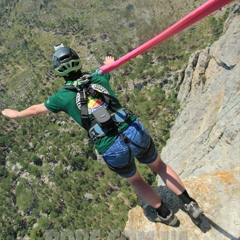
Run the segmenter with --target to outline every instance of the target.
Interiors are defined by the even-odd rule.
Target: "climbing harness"
[[[91,78],[95,75],[83,75],[82,77],[74,81],[67,81],[64,88],[78,92],[80,96],[81,110],[81,118],[83,126],[88,132],[90,136],[89,131],[92,130],[92,127],[97,124],[103,131],[101,132],[107,133],[107,130],[111,129],[117,125],[119,125],[117,121],[121,119],[120,114],[124,112],[126,113],[121,117],[126,116],[122,120],[126,121],[130,116],[130,111],[125,110],[120,104],[118,100],[114,97],[108,94],[103,93],[93,89],[91,86]],[[107,108],[101,106],[91,113],[92,117],[89,117],[88,106],[88,98],[89,94],[92,98],[98,99],[107,104]],[[94,140],[93,137],[99,137],[101,136],[96,134],[90,137],[90,139]]]
[[[132,116],[132,112],[122,107],[118,100],[114,97],[108,94],[103,93],[95,90],[91,87],[91,79],[95,73],[91,75],[84,75],[80,78],[74,81],[67,81],[63,87],[72,91],[76,91],[80,94],[81,112],[81,118],[83,126],[88,132],[89,137],[91,142],[97,139],[107,135],[111,130],[115,130],[123,140],[127,147],[128,148],[129,156],[128,164],[121,167],[114,167],[108,164],[107,164],[110,169],[118,173],[123,173],[130,170],[134,167],[134,163],[132,157],[131,144],[141,149],[143,153],[136,158],[148,159],[147,158],[152,155],[155,149],[155,146],[152,140],[148,148],[143,147],[137,144],[132,141],[120,130],[119,126],[124,122],[131,124],[130,117]],[[107,107],[103,106],[98,108],[90,114],[88,112],[88,97],[89,95],[94,98],[99,99],[107,104]]]

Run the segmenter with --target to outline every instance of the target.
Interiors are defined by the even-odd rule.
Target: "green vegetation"
[[[74,231],[81,228],[86,231],[101,230],[101,239],[105,238],[111,230],[117,229],[123,231],[127,218],[127,212],[137,204],[137,197],[126,181],[117,176],[98,160],[96,154],[88,142],[86,133],[64,114],[51,114],[39,118],[10,120],[0,116],[0,217],[0,239],[11,240],[28,236],[34,240],[42,239],[47,229],[68,229]],[[10,1],[0,0],[0,59],[0,108],[14,108],[21,109],[33,104],[43,102],[64,83],[55,76],[51,67],[52,45],[61,42],[72,47],[80,54],[84,68],[88,71],[98,69],[104,55],[111,54],[117,58],[132,50],[157,34],[194,9],[191,1],[187,1],[186,6],[182,6],[176,1],[135,1],[130,4],[117,1],[80,1],[50,0],[38,2],[34,1]],[[194,51],[204,47],[221,36],[223,23],[228,15],[227,11],[221,18],[213,15],[160,45],[127,63],[112,73],[112,82],[121,102],[138,116],[153,137],[159,151],[164,147],[170,135],[170,129],[178,113],[179,105],[177,100],[178,84],[178,71],[184,69],[190,55]],[[143,165],[137,164],[140,172],[150,184],[155,184],[155,175]],[[200,6],[205,0],[193,0],[194,7]],[[157,7],[159,11],[152,11]]]

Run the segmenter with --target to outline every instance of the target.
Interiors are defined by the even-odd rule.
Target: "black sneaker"
[[[170,209],[170,214],[165,218],[161,216],[157,213],[157,217],[153,220],[156,222],[160,222],[170,226],[174,226],[179,222],[178,218],[174,215],[172,211]]]
[[[203,214],[203,210],[199,207],[198,203],[194,201],[192,201],[188,204],[185,204],[185,209],[190,217],[195,219],[199,217]]]

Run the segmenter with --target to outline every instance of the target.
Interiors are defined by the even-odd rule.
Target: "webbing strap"
[[[108,108],[113,112],[116,112],[120,107],[121,109],[121,105],[118,100],[118,99],[108,94],[103,93],[93,89],[90,84],[89,78],[88,80],[87,78],[87,82],[83,84],[83,80],[81,81],[68,81],[63,87],[66,89],[74,91],[79,92],[80,96],[81,110],[81,117],[82,123],[84,128],[88,131],[94,123],[91,123],[88,113],[88,98],[87,94],[89,94],[94,98],[99,99],[107,104]]]
[[[132,141],[126,136],[122,133],[120,133],[120,137],[122,138],[124,142],[127,146],[129,153],[129,158],[128,163],[123,166],[119,167],[115,167],[110,165],[107,163],[106,163],[109,168],[110,169],[115,172],[119,174],[125,174],[130,172],[134,169],[135,165],[135,163],[134,163],[131,155],[132,155],[130,146],[130,143],[139,148],[146,150],[141,156],[137,156],[137,157],[140,161],[140,162],[144,163],[143,159],[144,160],[150,157],[153,153],[155,149],[155,146],[151,138],[151,142],[148,148],[143,147],[137,144]]]
[[[86,92],[83,88],[83,90],[79,92],[80,96],[81,110],[81,117],[82,123],[84,128],[88,130],[90,127],[90,122],[88,114],[88,99],[86,93]]]
[[[139,145],[130,140],[127,136],[122,133],[119,134],[120,136],[123,140],[127,147],[129,151],[129,158],[128,162],[129,164],[131,160],[132,152],[130,147],[130,143],[131,144],[141,149],[147,150],[146,148]]]
[[[121,104],[119,103],[118,99],[108,94],[100,92],[95,90],[90,87],[88,87],[88,91],[90,95],[94,98],[100,99],[101,100],[106,103],[107,103],[108,107],[112,110],[115,111],[120,108],[121,108]]]

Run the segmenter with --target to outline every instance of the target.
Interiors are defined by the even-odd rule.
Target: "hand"
[[[18,116],[19,111],[10,109],[5,109],[2,111],[2,115],[3,115],[10,118],[17,118]]]
[[[114,60],[115,62],[114,57],[110,56],[107,56],[105,57],[103,63],[104,61],[104,65],[107,65],[114,62]]]

